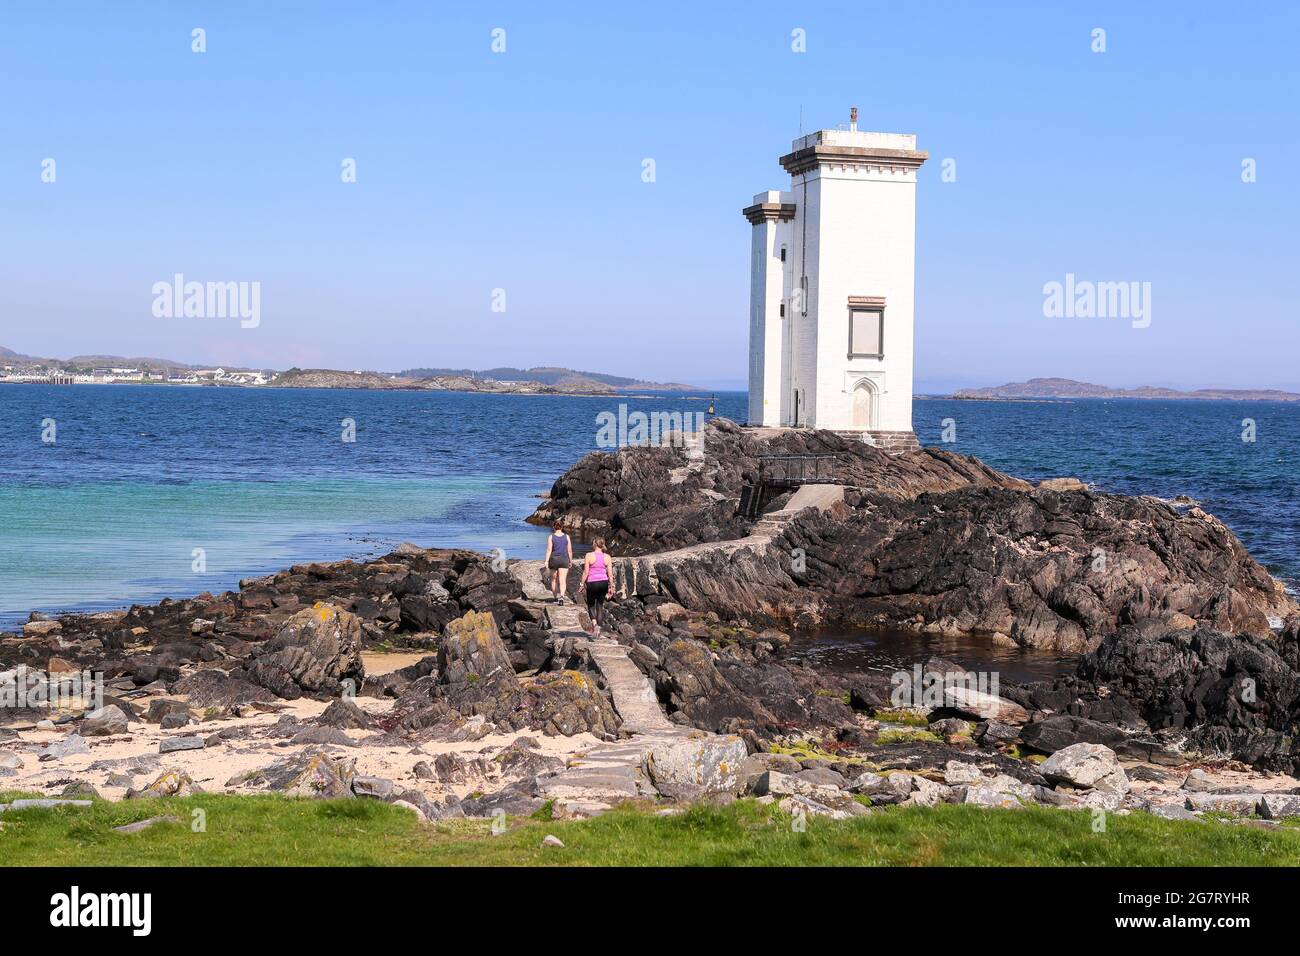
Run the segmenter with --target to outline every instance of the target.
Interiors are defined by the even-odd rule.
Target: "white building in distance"
[[[915,149],[915,135],[859,131],[854,107],[849,130],[822,130],[797,139],[780,163],[791,176],[790,190],[761,192],[743,212],[752,225],[749,399],[750,425],[812,427],[856,434],[891,451],[917,446],[912,419],[916,172],[929,155]]]

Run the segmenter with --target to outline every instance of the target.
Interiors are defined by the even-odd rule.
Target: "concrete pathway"
[[[616,580],[621,593],[655,593],[659,591],[657,567],[665,563],[671,564],[687,560],[702,554],[718,552],[732,554],[743,550],[764,551],[795,516],[809,508],[827,510],[844,499],[845,486],[832,484],[807,484],[799,487],[782,510],[763,514],[745,538],[703,543],[637,557],[616,559],[614,564]]]
[[[556,638],[573,639],[575,648],[585,651],[604,679],[625,729],[633,735],[677,730],[676,726],[669,722],[661,709],[651,683],[631,660],[624,646],[612,638],[593,639],[582,627],[585,609],[569,601],[562,605],[555,604],[543,581],[543,561],[521,561],[511,566],[512,573],[521,582],[527,601],[544,612],[547,626]]]
[[[523,587],[526,601],[543,611],[547,626],[556,639],[571,639],[576,650],[584,651],[603,679],[629,739],[601,744],[578,756],[566,768],[540,781],[544,795],[555,801],[567,815],[591,815],[601,812],[620,800],[658,796],[644,769],[648,753],[660,744],[699,732],[670,723],[659,704],[652,684],[631,660],[624,645],[610,638],[593,639],[580,626],[586,610],[570,602],[557,606],[543,580],[543,561],[519,561],[510,568]]]
[[[586,609],[572,603],[556,604],[546,583],[544,563],[539,560],[517,561],[509,567],[522,586],[526,602],[544,613],[546,625],[556,639],[572,639],[575,649],[583,651],[601,675],[629,738],[599,745],[571,760],[569,766],[551,776],[539,779],[544,793],[568,815],[593,815],[624,799],[658,796],[645,768],[650,752],[685,741],[696,743],[720,740],[718,736],[671,723],[660,706],[653,685],[630,658],[626,647],[612,638],[594,639],[581,628]],[[782,511],[764,515],[745,539],[707,543],[638,558],[615,559],[614,567],[619,593],[629,593],[628,583],[646,573],[654,577],[654,565],[665,560],[677,560],[708,551],[767,547],[789,521],[806,508],[815,507],[824,510],[843,500],[844,487],[839,485],[801,485]]]

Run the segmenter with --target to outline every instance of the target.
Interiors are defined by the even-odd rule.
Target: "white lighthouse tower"
[[[790,190],[761,192],[743,212],[752,225],[749,414],[750,425],[814,427],[856,434],[891,451],[918,446],[912,429],[913,327],[916,175],[929,154],[915,149],[915,135],[858,131],[856,107],[852,110],[849,130],[822,130],[793,141],[791,152],[779,160],[791,177]]]

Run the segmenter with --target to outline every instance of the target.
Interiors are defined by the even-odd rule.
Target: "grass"
[[[0,813],[0,861],[10,865],[122,866],[127,865],[746,865],[988,865],[1119,866],[1300,865],[1300,832],[1159,819],[1148,815],[1107,816],[1105,833],[1093,833],[1090,812],[1040,808],[1001,810],[949,805],[932,808],[887,808],[870,816],[843,821],[809,818],[805,832],[795,832],[787,815],[747,799],[725,807],[694,806],[675,816],[656,816],[651,808],[627,806],[586,822],[512,819],[503,835],[492,836],[490,821],[464,820],[432,825],[420,824],[410,812],[371,800],[297,800],[276,796],[211,795],[95,804],[91,807]],[[182,822],[160,824],[137,834],[116,833],[112,827],[158,815],[173,815]],[[541,847],[547,833],[564,841],[564,848]],[[194,811],[202,811],[206,832],[193,831]]]

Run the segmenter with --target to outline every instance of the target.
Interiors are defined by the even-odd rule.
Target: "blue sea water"
[[[596,416],[625,402],[630,411],[704,412],[708,402],[681,396],[605,398],[307,389],[227,389],[156,386],[74,386],[0,385],[0,627],[11,627],[32,610],[97,609],[235,587],[239,579],[303,561],[376,556],[404,540],[535,558],[544,548],[545,531],[522,523],[557,475],[597,444]],[[921,399],[915,403],[915,427],[923,443],[939,445],[947,418],[957,429],[951,448],[1023,477],[1077,476],[1108,490],[1195,498],[1228,523],[1275,576],[1300,583],[1300,505],[1294,468],[1300,440],[1300,406],[1271,403],[1104,401],[997,403]],[[746,416],[743,393],[718,394],[717,413],[740,420]],[[1256,421],[1256,442],[1240,440],[1245,418]],[[56,442],[42,442],[43,420],[55,421]],[[345,418],[355,421],[356,442],[341,441]]]

